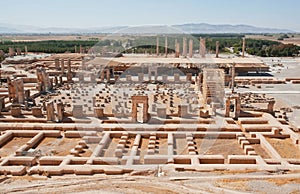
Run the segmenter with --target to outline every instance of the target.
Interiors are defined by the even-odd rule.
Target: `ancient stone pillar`
[[[174,76],[174,82],[179,82],[180,80],[180,75],[177,73],[175,73]]]
[[[5,97],[0,97],[0,113],[5,107]]]
[[[71,73],[71,59],[68,59],[68,63],[67,70],[68,73]]]
[[[274,112],[274,110],[275,100],[270,100],[269,102],[268,100],[267,112],[273,114]]]
[[[177,41],[175,48],[175,58],[179,58],[180,54],[180,45]]]
[[[97,82],[96,81],[96,75],[93,73],[91,73],[90,76],[90,81],[93,83]]]
[[[206,51],[206,42],[205,38],[200,38],[200,55],[203,59],[205,57]]]
[[[40,107],[33,107],[31,108],[32,112],[32,115],[35,117],[42,117],[43,116],[42,112],[42,108]]]
[[[104,109],[99,107],[94,107],[94,111],[95,117],[99,118],[103,118],[104,116]]]
[[[220,57],[219,56],[219,41],[216,41],[216,58]]]
[[[57,116],[58,122],[62,122],[64,117],[64,106],[62,102],[58,102],[60,103],[57,103]]]
[[[187,39],[185,36],[183,39],[183,53],[182,54],[185,59],[187,56]]]
[[[229,117],[230,115],[230,107],[231,101],[230,103],[230,98],[226,98],[225,105],[225,117]]]
[[[13,105],[11,108],[11,116],[16,117],[20,117],[22,114],[21,110],[21,106],[19,105]]]
[[[187,73],[186,75],[186,79],[188,82],[192,82],[192,73]]]
[[[14,87],[16,90],[16,98],[18,99],[16,99],[18,103],[23,104],[24,102],[24,86],[23,79],[17,79],[19,80],[14,80],[15,87]]]
[[[9,47],[9,53],[8,53],[10,57],[14,56],[15,54],[14,48]]]
[[[167,83],[168,81],[168,75],[162,75],[162,82]]]
[[[53,102],[49,102],[51,103],[47,103],[46,108],[47,117],[47,121],[55,121],[55,119],[54,106]]]
[[[15,50],[17,51],[17,55],[21,55],[22,53],[21,54],[21,50],[22,49],[18,48]]]
[[[132,81],[131,77],[132,76],[127,74],[126,77],[126,82],[131,82]]]
[[[73,117],[78,118],[80,118],[84,116],[83,111],[83,106],[81,105],[73,105],[73,111],[72,109]]]
[[[26,45],[25,47],[25,55],[29,54],[28,53],[28,49]]]
[[[183,105],[178,105],[178,115],[179,117],[183,117],[183,118],[188,116],[188,105],[186,104],[181,104]]]
[[[144,80],[144,74],[142,73],[138,73],[138,82],[143,82]]]
[[[166,35],[165,40],[165,55],[167,58],[168,50],[168,40]]]
[[[56,70],[59,70],[59,58],[55,58],[55,66]]]
[[[65,71],[64,60],[64,59],[61,59],[61,71],[63,75]]]
[[[193,56],[193,41],[191,38],[189,41],[189,57],[192,58]]]
[[[158,57],[159,53],[159,37],[157,35],[156,42],[156,54]]]
[[[232,94],[234,92],[235,80],[235,63],[233,63],[231,69],[231,77],[232,75],[231,80],[231,84]]]
[[[243,40],[242,45],[242,57],[246,56],[245,55],[246,39],[244,37],[243,39],[242,42]]]
[[[167,110],[166,106],[161,106],[163,105],[157,107],[157,116],[161,118],[166,118],[167,114],[166,116],[166,110]]]

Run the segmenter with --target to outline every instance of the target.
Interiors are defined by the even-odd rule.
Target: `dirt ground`
[[[153,193],[178,193],[182,194],[189,193],[270,193],[274,194],[279,193],[300,193],[300,174],[273,174],[265,172],[252,172],[236,173],[216,172],[212,173],[202,172],[172,172],[164,171],[166,176],[157,177],[154,170],[148,172],[135,172],[136,176],[133,173],[124,175],[112,176],[103,175],[87,176],[78,176],[72,175],[47,178],[42,176],[5,177],[0,175],[0,193],[81,193],[128,193],[132,194]],[[143,174],[146,176],[139,176]]]

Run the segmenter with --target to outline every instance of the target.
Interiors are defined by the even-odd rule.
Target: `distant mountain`
[[[173,27],[180,29],[185,32],[190,33],[294,33],[294,31],[286,29],[265,28],[264,28],[247,25],[214,25],[203,23],[199,23],[201,24],[189,24],[177,25],[173,25]]]
[[[264,28],[247,25],[227,25],[229,24],[221,25],[214,25],[203,23],[196,24],[190,23],[192,24],[173,25],[169,26],[165,25],[139,26],[124,26],[104,27],[82,28],[63,28],[57,27],[45,28],[33,26],[20,25],[4,24],[0,24],[0,34],[37,33],[43,34],[52,33],[73,33],[107,33],[130,34],[160,34],[183,33],[208,33],[206,34],[215,33],[293,33],[294,31],[286,29]]]

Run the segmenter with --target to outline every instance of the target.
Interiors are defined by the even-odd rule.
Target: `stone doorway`
[[[146,123],[149,119],[148,106],[148,96],[132,96],[132,120],[133,122],[137,122]],[[138,112],[140,112],[140,113],[138,116]],[[139,116],[139,118],[137,117]],[[139,105],[141,106],[138,106]]]

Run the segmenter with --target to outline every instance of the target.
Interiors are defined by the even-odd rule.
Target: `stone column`
[[[138,82],[143,82],[144,80],[144,74],[142,73],[138,73]]]
[[[186,79],[188,82],[192,82],[192,73],[187,73],[186,75]]]
[[[246,40],[247,39],[243,38],[242,47],[242,57],[246,56],[245,55],[245,52]]]
[[[177,41],[175,48],[175,57],[178,58],[179,58],[180,54],[180,45]]]
[[[54,106],[53,102],[49,102],[51,103],[48,103],[46,107],[47,117],[47,121],[55,121]]]
[[[219,41],[216,41],[216,58],[220,57],[219,56]]]
[[[273,114],[274,112],[274,110],[275,100],[272,100],[268,101],[268,104],[267,109],[268,113],[269,113]]]
[[[59,68],[59,58],[55,58],[55,67],[57,71]]]
[[[225,117],[229,117],[230,115],[230,98],[226,98],[225,105]]]
[[[167,58],[168,50],[168,39],[166,35],[165,40],[165,55]]]
[[[180,75],[177,73],[175,73],[174,76],[174,82],[179,82],[180,80]]]
[[[61,70],[62,74],[64,74],[65,68],[64,63],[64,59],[61,59]]]
[[[71,59],[68,59],[68,63],[67,70],[68,73],[71,73]]]
[[[133,102],[132,103],[132,120],[133,122],[137,122],[137,104]]]
[[[64,112],[64,107],[62,102],[58,102],[60,103],[57,103],[57,116],[58,122],[62,122],[63,120],[64,114],[63,116]]]
[[[103,118],[104,116],[104,109],[99,107],[94,107],[94,111],[95,117],[99,118]]]
[[[28,53],[28,49],[26,45],[25,47],[25,55],[29,54]]]
[[[21,55],[21,50],[22,49],[18,48],[15,50],[17,51],[17,55]]]
[[[231,77],[232,75],[231,80],[231,84],[232,94],[234,92],[235,80],[235,63],[233,63],[231,69]]]
[[[159,56],[159,37],[157,35],[156,42],[156,55]]]
[[[184,37],[183,40],[183,53],[182,53],[184,58],[188,57],[187,56],[187,38]]]
[[[188,105],[186,104],[182,105],[178,105],[178,115],[179,117],[183,117],[183,118],[188,116]]]
[[[15,53],[14,48],[9,47],[9,56],[11,57],[15,55]]]
[[[205,57],[206,51],[206,42],[205,38],[200,38],[200,55],[203,59]]]
[[[189,57],[192,58],[193,56],[193,41],[191,38],[189,41]]]

